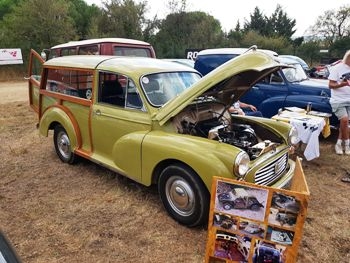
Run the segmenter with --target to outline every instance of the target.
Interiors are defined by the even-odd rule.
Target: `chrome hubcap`
[[[178,176],[173,176],[167,181],[166,186],[166,196],[169,203],[173,210],[177,213],[183,216],[189,216],[194,213],[195,203],[195,198],[193,190],[190,186],[182,177]]]
[[[70,148],[70,142],[68,137],[66,133],[62,132],[60,132],[57,138],[57,141],[58,149],[60,153],[63,157],[67,159],[69,158],[71,153]]]

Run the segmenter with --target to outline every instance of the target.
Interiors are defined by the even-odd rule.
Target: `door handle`
[[[101,112],[98,108],[95,112],[94,110],[94,114],[98,116],[101,116]]]

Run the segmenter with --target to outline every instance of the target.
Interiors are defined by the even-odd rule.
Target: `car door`
[[[43,67],[44,60],[36,51],[32,50],[31,49],[29,60],[29,67],[28,71],[29,77],[26,79],[28,79],[29,97],[29,103],[35,112],[39,113],[39,93],[41,81],[41,75]]]
[[[240,101],[256,106],[258,110],[262,112],[263,116],[270,118],[278,112],[278,109],[283,107],[285,99],[288,95],[288,85],[280,69],[279,71],[270,74],[263,79],[252,87],[245,95],[240,98]]]
[[[151,119],[148,113],[144,108],[140,97],[136,101],[138,103],[131,104],[128,98],[132,92],[134,102],[135,100],[135,95],[139,95],[135,90],[136,86],[134,81],[127,77],[112,73],[104,72],[99,73],[98,87],[96,91],[95,101],[91,113],[91,137],[93,148],[93,153],[92,157],[113,169],[137,181],[141,181],[141,146],[144,136],[151,130]]]

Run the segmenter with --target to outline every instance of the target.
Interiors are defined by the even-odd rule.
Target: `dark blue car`
[[[310,102],[313,110],[332,114],[331,106],[329,102],[330,96],[330,91],[327,80],[317,79],[309,79],[306,74],[301,65],[294,60],[284,58],[276,57],[281,63],[289,65],[291,67],[282,69],[267,76],[251,88],[244,96],[240,98],[240,101],[256,106],[263,116],[269,118],[277,114],[280,108],[289,107],[298,107],[306,109]],[[231,57],[226,54],[214,53],[214,48],[210,54],[210,60],[204,52],[203,56],[199,51],[195,64],[195,69],[199,71],[202,75],[207,75],[209,66],[205,66],[207,61],[212,65],[219,66],[237,55],[233,53]],[[330,121],[332,126],[338,126],[338,120],[333,114]]]

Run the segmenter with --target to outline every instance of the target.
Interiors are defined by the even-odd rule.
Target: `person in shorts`
[[[339,129],[339,133],[337,142],[335,146],[335,150],[336,154],[342,155],[343,154],[350,155],[349,136],[349,126],[348,128],[350,113],[350,49],[345,54],[342,61],[336,65],[330,68],[330,73],[328,78],[329,82],[329,87],[331,90],[331,95],[330,102],[332,109],[333,113],[336,115],[340,122]]]

